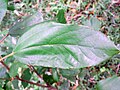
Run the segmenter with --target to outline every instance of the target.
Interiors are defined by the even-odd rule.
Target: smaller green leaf
[[[0,34],[0,35],[4,34],[5,36],[8,32],[8,30],[3,30],[5,31],[1,31]]]
[[[36,24],[37,24],[43,21],[43,18],[41,13],[39,12],[34,13],[33,15],[26,17],[23,21],[17,22],[14,26],[9,29],[9,34],[12,36],[19,36],[20,34],[20,36],[24,33],[29,30],[29,28]],[[28,29],[27,30],[27,28],[28,28]]]
[[[62,76],[66,78],[72,82],[75,83],[76,79],[76,77],[74,77],[80,73],[80,70],[78,69],[68,69],[70,70],[66,69],[60,69],[60,74],[62,74]]]
[[[12,11],[16,10],[15,9],[14,5],[8,5],[7,9]]]
[[[69,82],[66,80],[65,79],[59,88],[59,90],[69,90],[70,86],[70,82]]]
[[[16,63],[12,63],[12,65],[11,65],[9,73],[11,77],[13,77],[17,75],[18,69],[19,67],[23,67],[23,64],[19,62],[14,62]]]
[[[6,90],[14,90],[12,88],[12,84],[10,80],[6,85],[6,87],[5,85]]]
[[[1,22],[5,15],[7,10],[7,0],[0,0],[0,22]]]
[[[78,69],[68,69],[70,70],[66,69],[60,69],[60,73],[64,76],[66,77],[69,76],[75,76],[79,74],[80,72],[80,70]]]
[[[30,80],[32,75],[30,72],[29,68],[25,70],[24,71],[22,74],[21,78],[25,80]],[[26,88],[28,85],[28,83],[24,82],[22,82],[23,87]]]
[[[85,69],[81,69],[79,75],[78,73],[78,77],[82,80],[84,80],[84,77],[87,75],[89,75],[89,70],[84,68]],[[94,74],[93,72],[92,74]]]
[[[37,72],[40,74],[44,74],[44,73],[46,70],[46,68],[44,67],[38,66],[37,68]]]
[[[51,85],[56,81],[54,80],[52,75],[44,74],[43,77],[43,79],[47,84]]]
[[[52,71],[53,78],[57,83],[59,80],[59,76],[57,70],[53,68]]]
[[[120,88],[120,77],[114,76],[110,78],[105,79],[107,80],[102,80],[99,82],[98,82],[97,86],[97,90],[119,90]]]
[[[65,24],[66,22],[65,15],[65,11],[62,9],[61,8],[58,12],[58,13],[56,17],[58,22],[61,23]]]
[[[18,80],[13,80],[12,82],[14,89],[20,90],[19,89],[18,82],[19,84]]]
[[[0,64],[0,78],[4,78],[6,75],[6,68],[2,67],[1,66]]]
[[[97,18],[93,17],[92,17],[88,20],[87,20],[84,22],[82,23],[86,26],[89,26],[90,28],[94,28],[93,29],[98,31],[99,29],[100,31],[101,23]]]

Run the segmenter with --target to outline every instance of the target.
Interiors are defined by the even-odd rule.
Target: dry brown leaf
[[[100,20],[105,20],[105,18],[103,17],[97,16],[97,19]]]

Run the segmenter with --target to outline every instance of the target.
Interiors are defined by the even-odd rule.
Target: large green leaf
[[[120,88],[120,77],[112,76],[114,77],[109,78],[105,80],[103,80],[99,82],[98,82],[97,86],[97,90],[119,90]]]
[[[17,22],[14,26],[10,28],[9,33],[11,36],[17,36],[21,35],[27,31],[28,31],[30,27],[43,21],[43,18],[41,13],[39,12],[37,12],[32,15],[27,17],[23,20],[19,22]]]
[[[7,0],[0,0],[0,22],[1,22],[6,13],[7,9]]]
[[[81,68],[98,64],[108,59],[119,52],[119,51],[111,41],[105,36],[101,33],[97,31],[91,29],[85,26],[70,25],[62,24],[52,22],[48,22],[45,24],[46,23],[39,24],[33,27],[21,37],[20,37],[16,46],[13,51],[14,53],[14,57],[21,62],[25,63],[26,64],[30,64],[39,66],[52,67],[65,68],[63,69],[74,68]]]

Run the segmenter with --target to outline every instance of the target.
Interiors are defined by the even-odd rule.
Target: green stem
[[[0,58],[0,62],[9,57],[14,55],[14,52],[13,52],[9,54],[4,57]]]

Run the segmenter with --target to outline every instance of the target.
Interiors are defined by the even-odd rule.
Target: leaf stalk
[[[14,55],[14,52],[13,52],[9,54],[4,57],[2,57],[0,58],[0,62],[9,57]]]

